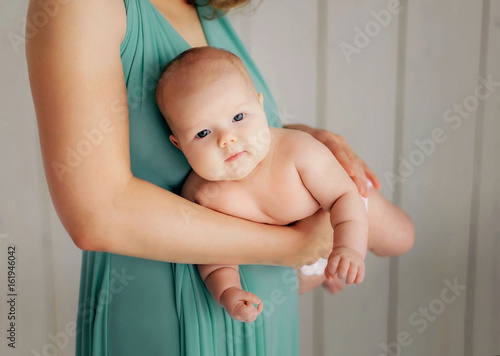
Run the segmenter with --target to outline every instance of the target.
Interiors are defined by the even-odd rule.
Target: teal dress
[[[76,356],[112,356],[201,355],[290,356],[299,355],[297,279],[295,271],[289,268],[253,265],[241,266],[240,273],[243,287],[259,296],[264,304],[264,310],[254,323],[245,323],[233,320],[214,300],[207,290],[194,265],[168,263],[101,252],[83,251],[79,300],[76,345]],[[120,49],[128,96],[130,128],[130,151],[132,171],[135,176],[168,190],[178,192],[190,169],[187,160],[169,141],[170,131],[154,100],[154,89],[161,69],[174,57],[190,47],[149,0],[124,0],[127,14],[126,34]],[[274,101],[264,81],[239,38],[225,17],[208,20],[214,10],[207,5],[196,7],[209,45],[229,50],[239,56],[245,64],[258,91],[263,93],[266,113],[271,126],[280,125]]]

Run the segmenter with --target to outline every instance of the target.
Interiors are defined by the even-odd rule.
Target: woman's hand
[[[364,197],[368,197],[367,179],[371,180],[375,189],[380,189],[381,186],[376,175],[365,163],[362,159],[357,156],[342,136],[333,133],[327,130],[311,128],[305,125],[288,125],[284,128],[296,129],[307,132],[328,147],[333,154],[355,183],[360,193]]]
[[[322,209],[319,209],[316,213],[291,225],[291,227],[299,233],[301,243],[299,245],[299,249],[295,254],[290,257],[293,259],[284,262],[283,264],[294,268],[299,268],[304,265],[308,264],[312,264],[320,258],[328,258],[331,252],[333,245],[333,230],[330,221],[330,214]]]

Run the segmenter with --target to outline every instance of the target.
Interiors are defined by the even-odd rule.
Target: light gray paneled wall
[[[331,131],[342,134],[355,151],[378,175],[383,186],[383,192],[390,201],[392,192],[382,179],[384,171],[392,171],[394,146],[394,141],[398,27],[399,21],[398,14],[390,12],[387,8],[387,1],[354,1],[342,0],[340,1],[328,1],[328,65],[326,76],[328,81],[327,90],[327,116],[326,127]],[[382,351],[380,344],[387,341],[387,324],[389,289],[389,260],[377,258],[369,253],[366,260],[366,278],[362,285],[349,287],[337,296],[325,296],[324,355],[376,355]]]
[[[405,80],[404,91],[404,136],[402,157],[398,171],[405,178],[400,187],[403,207],[413,217],[416,227],[416,242],[412,252],[400,258],[399,283],[398,334],[404,355],[464,355],[464,338],[466,294],[462,288],[466,283],[473,175],[473,168],[476,109],[466,110],[470,105],[466,98],[474,94],[478,81],[481,34],[482,1],[430,0],[409,2],[406,45],[407,43]],[[458,104],[456,111],[465,110],[463,119],[453,112]]]
[[[467,294],[466,317],[466,341],[465,348],[466,354],[479,355],[500,355],[500,208],[500,166],[499,162],[500,152],[500,142],[498,138],[500,131],[500,86],[497,85],[492,94],[482,88],[481,93],[486,97],[480,104],[476,120],[474,180],[471,221],[471,245],[469,249],[468,281],[469,289]],[[500,1],[496,0],[491,1],[485,0],[483,11],[483,29],[480,71],[480,75],[487,78],[491,76],[492,80],[500,84]]]
[[[3,68],[0,73],[0,160],[2,168],[0,172],[0,273],[3,277],[0,286],[2,301],[0,308],[0,328],[3,332],[0,347],[0,355],[74,355],[74,338],[65,332],[65,327],[76,323],[81,257],[81,252],[73,243],[61,224],[52,206],[43,169],[35,114],[29,85],[23,39],[28,0],[17,2],[1,1],[0,22],[0,62]],[[16,311],[16,323],[17,341],[15,349],[9,348],[4,337],[8,328],[6,295],[7,249],[11,245],[16,245],[16,290],[17,294]]]
[[[233,15],[234,25],[263,75],[275,99],[284,124],[289,123],[301,123],[316,126],[316,81],[317,27],[316,23],[317,9],[317,1],[302,1],[298,0],[288,1],[284,7],[283,2],[263,0],[257,8],[249,7],[256,11],[243,10]],[[260,2],[254,1],[255,5]]]
[[[3,68],[0,72],[0,160],[1,164],[0,177],[0,270],[1,277],[0,290],[2,301],[0,305],[0,328],[2,332],[2,341],[0,345],[0,355],[28,355],[32,346],[44,344],[48,332],[55,329],[54,280],[52,276],[50,222],[47,212],[47,197],[45,193],[44,178],[39,149],[38,134],[31,101],[24,51],[24,44],[19,41],[28,2],[21,3],[3,2],[0,14],[0,62]],[[14,291],[8,290],[7,282],[9,246],[15,246],[15,284]],[[15,322],[16,338],[15,349],[8,347],[7,334],[11,322]],[[10,310],[8,293],[15,293],[15,320],[7,318],[7,314]]]

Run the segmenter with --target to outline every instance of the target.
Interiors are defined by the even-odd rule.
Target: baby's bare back
[[[300,176],[295,167],[292,146],[296,145],[307,144],[308,140],[304,140],[304,134],[288,129],[271,128],[271,143],[269,152],[266,157],[249,176],[240,181],[207,181],[200,177],[194,171],[190,174],[183,188],[183,196],[204,206],[223,213],[253,221],[279,225],[286,225],[311,215],[318,210],[320,206],[303,184]]]

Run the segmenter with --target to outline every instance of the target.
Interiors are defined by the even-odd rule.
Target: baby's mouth
[[[227,162],[232,162],[238,160],[245,152],[246,151],[243,151],[239,152],[233,153],[224,161]]]

